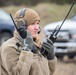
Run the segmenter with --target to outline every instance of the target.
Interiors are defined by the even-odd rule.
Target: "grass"
[[[34,7],[40,15],[41,19],[43,23],[42,22],[43,25],[42,26],[46,25],[48,23],[57,21],[62,20],[64,19],[71,5],[65,5],[67,4],[63,5],[52,4],[46,3],[42,3],[44,4],[39,4],[35,7]],[[74,9],[76,8],[73,8],[69,16],[70,18],[72,14],[73,16],[73,13],[75,13]]]

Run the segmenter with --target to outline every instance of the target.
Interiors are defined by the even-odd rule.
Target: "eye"
[[[39,22],[36,23],[39,24]]]
[[[30,24],[32,25],[36,24],[34,23]]]
[[[35,21],[35,22],[30,25],[33,25],[41,23],[39,21]]]

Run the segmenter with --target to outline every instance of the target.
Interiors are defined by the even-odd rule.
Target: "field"
[[[76,75],[76,58],[74,59],[67,59],[62,61],[58,60],[56,70],[54,74],[55,75]]]
[[[57,21],[62,20],[64,19],[69,10],[71,6],[72,5],[67,4],[63,5],[52,4],[46,3],[43,3],[39,4],[35,6],[11,6],[1,7],[1,9],[2,9],[9,13],[13,15],[14,18],[14,16],[16,11],[20,9],[25,7],[29,7],[33,9],[37,12],[38,12],[39,16],[40,16],[41,20],[40,26],[43,28],[46,24]],[[71,18],[76,12],[76,5],[74,5],[74,6],[68,17],[69,18]]]
[[[64,19],[71,5],[66,5],[68,4],[63,5],[59,5],[46,3],[42,3],[44,4],[39,4],[35,6],[32,7],[28,6],[13,6],[1,7],[1,9],[5,10],[7,12],[12,14],[14,18],[14,16],[15,12],[20,9],[25,7],[29,7],[35,10],[39,13],[41,20],[40,27],[43,28],[46,24],[57,21],[62,20]],[[76,75],[76,57],[75,59],[71,60],[73,59],[65,59],[62,61],[58,60],[56,70],[54,74],[55,75]],[[76,13],[76,5],[75,5],[68,17],[69,18],[74,14]],[[40,35],[40,36],[41,41],[44,36],[43,31]]]

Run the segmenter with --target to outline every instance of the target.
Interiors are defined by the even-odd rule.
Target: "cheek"
[[[29,31],[31,28],[30,24],[27,28]]]
[[[27,28],[31,34],[32,33],[33,33],[34,28],[32,26],[28,26]]]
[[[32,30],[32,28],[28,28],[29,32],[33,31]]]

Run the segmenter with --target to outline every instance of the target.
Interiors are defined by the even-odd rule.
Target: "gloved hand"
[[[27,34],[26,38],[24,40],[21,36],[22,44],[22,49],[27,51],[31,51],[34,44],[32,36],[28,30],[26,29],[25,31]]]
[[[48,60],[53,59],[54,59],[55,54],[54,50],[54,46],[52,41],[49,39],[45,39],[47,40],[42,43],[42,47],[41,52],[43,56],[44,54],[44,56],[48,58],[46,59],[50,59]]]
[[[27,50],[32,50],[34,44],[32,35],[30,33],[27,29],[26,32],[27,30],[27,35],[25,39],[25,44],[27,44]]]

